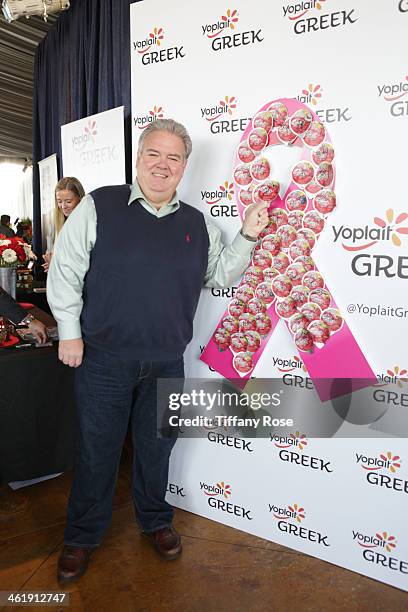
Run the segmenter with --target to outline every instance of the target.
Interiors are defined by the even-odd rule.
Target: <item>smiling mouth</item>
[[[153,176],[166,179],[167,177],[168,179],[168,176],[160,173],[152,173]]]

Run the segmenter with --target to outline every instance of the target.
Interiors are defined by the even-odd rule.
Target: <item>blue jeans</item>
[[[65,543],[72,546],[95,547],[99,545],[110,523],[114,493],[122,448],[130,418],[133,444],[132,493],[136,518],[143,532],[152,532],[172,525],[173,509],[165,500],[168,477],[169,458],[177,436],[157,437],[157,378],[184,378],[183,357],[174,361],[152,362],[130,361],[87,347],[82,365],[77,370],[75,379],[78,424],[74,476],[68,507]]]

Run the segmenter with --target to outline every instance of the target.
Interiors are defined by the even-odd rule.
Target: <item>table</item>
[[[0,484],[18,480],[25,480],[64,471],[72,467],[73,463],[74,401],[74,370],[58,362],[57,346],[39,348],[0,349]],[[50,327],[55,326],[55,322],[51,316],[37,308],[28,310]]]
[[[25,303],[31,303],[47,313],[52,314],[48,304],[46,296],[45,283],[41,282],[33,281],[31,289],[23,289],[17,288],[16,295],[17,301]]]

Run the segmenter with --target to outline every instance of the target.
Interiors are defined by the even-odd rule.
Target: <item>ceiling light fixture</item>
[[[41,15],[46,22],[48,14],[62,11],[68,9],[70,5],[70,0],[2,0],[2,11],[7,21],[10,22],[24,16],[24,17],[28,18],[34,15]]]

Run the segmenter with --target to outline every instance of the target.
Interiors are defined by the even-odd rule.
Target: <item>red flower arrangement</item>
[[[0,234],[0,267],[17,267],[20,265],[25,264],[30,260],[34,260],[35,256],[32,251],[30,246],[18,237],[11,237],[9,238],[2,234]]]

